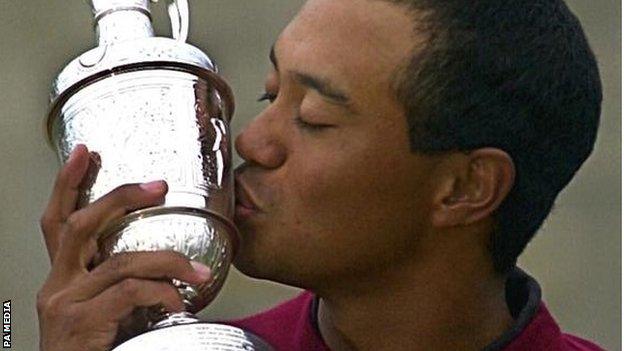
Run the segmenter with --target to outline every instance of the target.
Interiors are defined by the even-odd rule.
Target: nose
[[[276,120],[265,114],[261,114],[248,125],[245,128],[237,137],[235,141],[235,147],[240,156],[247,162],[264,168],[271,169],[279,168],[286,161],[286,151],[284,146],[280,139],[280,135]]]

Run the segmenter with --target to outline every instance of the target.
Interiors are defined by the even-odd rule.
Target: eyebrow
[[[345,107],[353,112],[351,101],[348,95],[340,89],[336,87],[327,79],[315,76],[310,74],[299,72],[293,72],[294,76],[298,83],[315,91],[335,104]],[[275,51],[275,43],[271,48],[269,58],[276,71],[279,72],[279,65]]]
[[[298,72],[294,72],[295,78],[300,84],[316,91],[321,95],[330,100],[338,104],[348,106],[350,102],[350,98],[343,92],[339,89],[333,86],[329,80],[314,76],[309,74]]]

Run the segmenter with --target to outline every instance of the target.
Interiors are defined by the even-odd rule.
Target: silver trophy
[[[230,88],[218,75],[216,66],[201,50],[186,43],[189,23],[189,8],[186,0],[167,1],[174,38],[155,37],[151,23],[149,0],[89,0],[94,14],[98,46],[70,62],[61,72],[53,83],[51,108],[47,121],[48,137],[61,162],[65,162],[76,145],[85,144],[93,153],[89,176],[82,189],[80,206],[86,206],[120,185],[165,179],[170,188],[163,205],[133,212],[108,227],[100,236],[97,263],[120,252],[171,250],[179,252],[210,267],[215,279],[201,286],[192,286],[179,281],[172,281],[184,298],[188,312],[167,314],[155,307],[145,311],[144,329],[148,331],[118,346],[117,351],[144,350],[271,350],[262,340],[243,330],[225,325],[203,323],[194,315],[213,300],[223,285],[239,239],[237,230],[232,221],[234,210],[234,190],[229,123],[234,109],[233,97]]]

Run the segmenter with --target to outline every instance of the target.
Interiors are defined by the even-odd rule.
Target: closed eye
[[[277,94],[269,93],[270,92],[265,92],[261,94],[257,101],[259,102],[268,101],[271,103],[272,103],[276,100],[277,96]]]
[[[315,123],[311,123],[307,122],[304,120],[298,115],[293,118],[293,120],[299,129],[310,132],[318,132],[326,129],[335,127],[336,126],[325,124]]]

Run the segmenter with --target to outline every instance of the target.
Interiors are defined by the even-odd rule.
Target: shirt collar
[[[541,302],[542,293],[540,285],[535,279],[519,268],[515,267],[509,274],[506,284],[506,300],[509,311],[514,321],[513,325],[499,337],[483,349],[483,351],[497,351],[501,350],[519,336],[522,331],[527,327],[537,313]],[[311,302],[310,315],[310,321],[317,335],[321,335],[318,323],[318,319],[319,297],[315,295]]]

